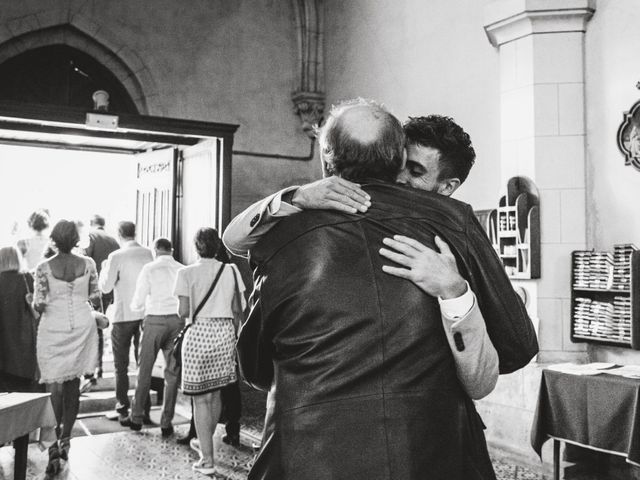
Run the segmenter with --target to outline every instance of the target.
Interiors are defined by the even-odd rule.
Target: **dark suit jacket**
[[[102,229],[96,229],[89,233],[89,245],[86,249],[86,255],[95,261],[98,274],[100,273],[102,266],[102,262],[107,259],[110,253],[120,248],[119,244],[116,239],[110,236]]]
[[[486,449],[481,420],[457,379],[453,358],[442,327],[438,302],[407,281],[384,273],[381,265],[388,263],[377,253],[384,237],[402,233],[434,248],[435,233],[448,242],[455,254],[461,271],[476,294],[490,334],[499,354],[502,372],[512,371],[525,365],[538,350],[531,322],[505,274],[497,256],[468,205],[442,196],[405,187],[375,182],[364,186],[372,198],[372,206],[364,216],[325,211],[304,212],[281,221],[250,253],[255,277],[253,308],[241,332],[238,344],[240,366],[247,381],[266,390],[275,382],[275,409],[268,421],[270,432],[250,474],[249,479],[317,480],[467,480],[495,478]]]

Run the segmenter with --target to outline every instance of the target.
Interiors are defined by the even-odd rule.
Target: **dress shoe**
[[[191,439],[196,438],[195,435],[193,435],[187,434],[186,436],[178,438],[176,441],[178,444],[183,445],[189,445],[191,440]]]
[[[161,427],[161,434],[163,438],[166,438],[170,436],[174,433],[174,428],[171,426],[167,427]]]
[[[121,426],[128,427],[132,430],[135,431],[139,431],[142,429],[142,425],[134,422],[132,420],[130,417],[126,417],[125,419],[120,421]]]
[[[142,424],[148,426],[155,426],[156,424],[156,423],[152,421],[150,417],[147,415],[146,414],[143,418]]]
[[[231,445],[235,447],[239,447],[240,445],[240,439],[239,435],[231,435],[227,434],[222,437],[222,441],[227,444]]]

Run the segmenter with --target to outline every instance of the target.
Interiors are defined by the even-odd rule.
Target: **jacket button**
[[[250,226],[253,227],[254,227],[259,220],[260,218],[260,214],[256,214],[251,220],[250,222]]]
[[[461,352],[465,350],[465,345],[463,340],[462,335],[460,332],[456,332],[453,336],[455,345],[457,350]]]

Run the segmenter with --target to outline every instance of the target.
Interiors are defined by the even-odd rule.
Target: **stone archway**
[[[78,13],[74,13],[67,9],[59,8],[4,22],[0,27],[0,63],[29,50],[45,46],[58,45],[66,45],[88,54],[105,67],[110,70],[128,92],[140,113],[164,116],[165,112],[160,100],[156,83],[144,62],[139,56],[105,27],[98,24]]]

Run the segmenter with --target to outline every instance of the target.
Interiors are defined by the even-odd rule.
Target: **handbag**
[[[195,310],[192,316],[192,322],[185,325],[175,338],[173,344],[172,355],[178,367],[180,367],[182,362],[182,346],[185,335],[188,330],[195,321],[197,315],[204,306],[214,289],[224,269],[225,265],[223,264],[219,270],[211,286],[203,299]]]

